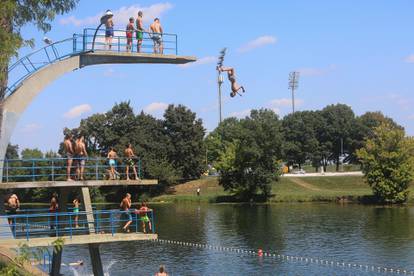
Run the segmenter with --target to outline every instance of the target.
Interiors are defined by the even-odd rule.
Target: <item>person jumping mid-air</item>
[[[244,94],[245,90],[243,86],[239,85],[236,81],[235,72],[234,68],[230,67],[225,67],[221,66],[216,69],[220,72],[227,72],[229,81],[230,81],[231,85],[232,92],[230,94],[231,97],[233,97],[237,94],[239,94],[239,90],[243,90],[242,91]]]

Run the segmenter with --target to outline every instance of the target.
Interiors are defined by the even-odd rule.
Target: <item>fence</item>
[[[0,160],[3,165],[0,169],[3,170],[3,182],[46,181],[63,181],[67,179],[68,158],[42,158],[40,159],[10,159]],[[84,172],[83,176],[84,180],[103,180],[110,179],[110,167],[106,158],[72,158],[71,175],[72,179],[76,179],[77,170],[83,167],[84,168]],[[115,171],[115,179],[126,179],[126,168],[128,165],[122,160],[116,161]],[[142,163],[140,159],[135,159],[135,166],[139,178],[142,178]],[[133,177],[133,167],[129,167],[129,174]]]
[[[33,238],[43,237],[47,236],[52,237],[61,237],[63,236],[71,238],[76,235],[89,234],[87,215],[93,214],[94,218],[94,228],[96,234],[110,234],[114,235],[121,231],[122,226],[127,222],[133,220],[129,228],[132,233],[136,233],[141,232],[141,223],[146,220],[143,213],[136,211],[106,210],[95,210],[91,212],[82,211],[78,212],[47,212],[34,214],[32,213],[0,216],[5,223],[0,224],[0,239],[10,238],[10,228],[14,238],[20,239],[24,239],[28,241]],[[145,212],[152,226],[149,232],[155,233],[154,215],[152,210]]]

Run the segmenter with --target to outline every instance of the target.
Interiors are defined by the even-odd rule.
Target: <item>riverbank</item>
[[[346,175],[348,176],[328,176],[306,177],[281,177],[278,182],[273,183],[272,190],[273,195],[269,202],[343,202],[368,202],[372,197],[372,190],[364,181],[362,176]],[[195,201],[215,203],[226,202],[231,202],[231,195],[224,191],[222,187],[218,185],[218,177],[206,177],[201,179],[192,181],[182,184],[176,186],[167,194],[152,198],[151,201],[158,202],[178,202]],[[414,184],[409,187],[410,193],[409,203],[414,203]],[[200,196],[196,194],[197,187],[200,187],[201,191]]]

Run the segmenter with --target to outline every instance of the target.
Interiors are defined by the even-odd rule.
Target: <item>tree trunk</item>
[[[339,165],[340,163],[339,156],[337,156],[336,161],[336,172],[340,171],[339,170]]]

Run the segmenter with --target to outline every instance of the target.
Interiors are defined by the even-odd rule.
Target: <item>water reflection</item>
[[[414,248],[413,229],[414,213],[412,207],[392,208],[380,208],[358,205],[312,204],[284,204],[251,206],[247,205],[166,204],[153,206],[156,212],[156,226],[160,238],[241,248],[270,250],[285,254],[309,257],[320,257],[328,260],[352,262],[363,264],[386,265],[413,270]],[[109,269],[110,275],[153,275],[160,264],[165,264],[171,275],[349,275],[375,275],[375,273],[342,268],[303,264],[253,256],[240,255],[233,252],[222,252],[183,246],[135,242],[131,243],[107,244],[102,246],[102,257],[105,264],[115,263]],[[82,257],[86,262],[86,266],[90,268],[87,248],[82,246],[65,247],[63,259],[67,263]],[[72,271],[64,267],[64,272],[68,275],[73,275]],[[78,275],[84,275],[91,272],[87,270]]]

